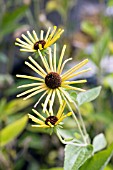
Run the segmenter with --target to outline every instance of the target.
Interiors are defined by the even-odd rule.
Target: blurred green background
[[[24,101],[21,99],[17,99],[16,96],[21,90],[16,87],[27,82],[24,80],[17,80],[15,76],[17,74],[25,74],[34,75],[25,67],[24,62],[30,54],[20,52],[18,47],[15,47],[14,43],[16,38],[21,36],[22,33],[26,34],[27,30],[31,31],[34,29],[39,36],[41,28],[46,32],[49,26],[57,25],[58,27],[62,27],[65,31],[60,40],[57,41],[58,47],[57,52],[59,53],[64,43],[67,44],[67,48],[65,58],[73,57],[73,61],[68,66],[68,68],[72,66],[77,62],[85,58],[89,58],[89,66],[92,67],[92,71],[82,76],[89,81],[83,86],[86,90],[101,85],[102,89],[99,97],[93,102],[85,103],[80,107],[81,113],[85,122],[87,130],[92,140],[94,136],[102,132],[105,134],[108,144],[113,143],[113,1],[111,0],[77,0],[24,0],[0,0],[0,170],[36,170],[41,169],[46,170],[53,167],[63,167],[64,153],[64,147],[55,135],[50,136],[45,132],[40,129],[34,129],[30,127],[31,122],[28,120],[27,113],[31,113],[31,109],[34,103],[37,99],[37,97]],[[76,128],[72,118],[66,120],[64,128],[70,131]],[[112,159],[106,170],[113,170],[113,161]],[[72,97],[74,97],[74,93],[72,93]],[[41,110],[40,106],[38,109]],[[78,79],[82,77],[77,77]]]

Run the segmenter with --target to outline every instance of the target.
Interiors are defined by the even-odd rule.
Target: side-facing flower
[[[81,83],[85,83],[86,81],[87,80],[83,80],[67,81],[71,78],[73,78],[80,74],[84,73],[90,70],[90,68],[77,72],[76,71],[85,65],[88,61],[88,59],[86,59],[81,62],[62,74],[62,71],[67,61],[71,60],[73,58],[70,58],[62,62],[64,54],[66,47],[66,45],[64,45],[59,59],[58,65],[56,68],[56,43],[54,46],[54,52],[52,57],[52,52],[50,47],[49,50],[49,58],[42,56],[40,50],[38,50],[39,54],[45,68],[45,70],[31,57],[29,57],[29,59],[31,63],[27,62],[24,63],[39,75],[36,76],[40,75],[42,77],[36,77],[24,75],[17,75],[17,77],[34,80],[37,82],[33,83],[32,83],[19,86],[18,88],[21,88],[34,87],[21,93],[16,96],[18,97],[22,97],[20,96],[28,95],[23,99],[25,100],[42,92],[44,92],[43,93],[37,102],[34,107],[36,107],[40,100],[46,95],[47,95],[44,103],[43,111],[45,111],[48,103],[50,99],[51,104],[50,105],[50,109],[49,111],[51,112],[53,104],[55,99],[55,95],[57,95],[58,98],[61,105],[64,98],[64,95],[69,102],[73,102],[68,92],[68,90],[74,90],[82,92],[86,90],[73,86],[73,84]]]
[[[28,31],[27,32],[28,37],[23,34],[22,33],[22,38],[25,40],[22,40],[18,38],[16,38],[15,46],[16,45],[22,47],[20,50],[21,51],[31,52],[35,52],[39,50],[37,49],[41,50],[45,49],[52,45],[53,44],[58,40],[56,39],[59,39],[61,35],[64,31],[64,30],[60,28],[57,31],[57,27],[55,25],[54,28],[52,32],[51,33],[51,28],[50,26],[46,34],[45,39],[44,36],[44,32],[42,29],[40,33],[40,37],[39,39],[35,31],[33,29],[32,34]]]
[[[46,117],[42,116],[42,114],[41,114],[37,111],[34,109],[31,110],[38,116],[38,118],[30,114],[28,114],[29,118],[33,120],[32,121],[36,123],[35,125],[32,125],[32,127],[47,128],[52,128],[58,125],[60,125],[64,118],[65,119],[67,117],[72,115],[72,112],[70,112],[66,114],[63,113],[65,108],[66,102],[64,101],[63,100],[62,105],[61,104],[56,115],[54,114],[53,113],[53,109],[51,114],[47,109],[45,110],[46,114]]]

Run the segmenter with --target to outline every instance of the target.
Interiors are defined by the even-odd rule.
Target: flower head
[[[60,125],[60,124],[63,120],[64,119],[67,117],[72,115],[72,112],[70,112],[66,114],[63,113],[65,108],[66,103],[65,103],[63,100],[62,105],[61,104],[56,115],[53,114],[53,109],[51,114],[50,112],[49,114],[49,112],[46,108],[45,112],[46,110],[46,117],[42,116],[42,114],[41,114],[34,109],[31,110],[38,116],[38,118],[33,116],[34,115],[28,114],[29,118],[31,118],[33,122],[38,123],[34,125],[32,125],[32,127],[47,128],[52,128],[58,125]]]
[[[37,49],[41,50],[45,49],[53,44],[58,40],[56,39],[59,39],[61,35],[64,31],[64,30],[59,28],[57,31],[57,27],[55,25],[54,28],[52,32],[51,31],[51,35],[50,33],[51,29],[50,26],[46,34],[45,39],[44,36],[44,31],[42,30],[41,29],[40,38],[38,38],[36,33],[33,29],[32,34],[28,31],[27,32],[28,37],[23,34],[22,35],[22,39],[23,37],[24,41],[18,38],[16,38],[15,46],[16,45],[22,47],[20,50],[21,51],[31,52],[35,52],[39,50]]]
[[[34,80],[37,82],[33,83],[32,83],[19,86],[18,88],[24,88],[31,87],[31,89],[25,91],[17,95],[17,97],[22,97],[20,96],[28,95],[23,99],[25,100],[42,92],[43,93],[39,99],[38,100],[34,107],[38,106],[37,105],[44,96],[46,96],[46,98],[44,104],[43,111],[45,111],[48,103],[50,99],[51,104],[50,105],[49,112],[53,111],[52,110],[52,107],[55,99],[55,95],[57,95],[58,98],[61,105],[62,103],[63,98],[64,100],[64,96],[69,102],[73,102],[68,92],[68,90],[74,90],[82,92],[86,90],[73,86],[73,85],[79,83],[85,83],[86,81],[87,80],[82,80],[68,81],[69,79],[74,77],[78,75],[86,72],[90,70],[90,68],[77,72],[76,71],[85,65],[88,61],[88,59],[86,59],[81,62],[62,74],[62,71],[65,65],[68,61],[72,59],[71,57],[63,62],[63,58],[66,47],[66,45],[64,45],[59,59],[58,65],[56,68],[56,44],[54,44],[54,52],[52,57],[52,52],[50,47],[49,50],[49,58],[42,56],[40,50],[38,50],[40,57],[45,68],[44,70],[32,57],[29,57],[29,59],[31,63],[27,62],[24,63],[29,67],[35,72],[37,73],[37,77],[30,76],[24,75],[17,75],[17,77]]]

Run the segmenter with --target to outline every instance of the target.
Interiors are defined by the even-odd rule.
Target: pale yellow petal
[[[33,43],[36,43],[35,39],[33,37],[29,31],[27,31],[27,33],[30,39]]]
[[[41,77],[45,78],[45,74],[42,73],[31,64],[30,63],[25,61],[25,64],[29,67],[35,72],[41,76]]]
[[[28,46],[21,44],[15,42],[15,45],[22,47],[29,50],[32,50],[32,46],[30,46],[26,45]]]
[[[86,91],[86,90],[79,88],[67,85],[64,85],[61,87],[72,90],[79,91],[83,92]]]
[[[62,99],[59,89],[56,89],[57,94],[60,104],[62,104]]]
[[[47,72],[49,73],[50,71],[50,69],[46,61],[45,57],[43,57],[40,51],[41,50],[38,50],[39,54],[40,57]]]
[[[49,62],[51,71],[53,72],[53,68],[52,57],[52,52],[50,47],[49,49]]]
[[[38,100],[34,106],[35,109],[39,103],[42,99],[48,92],[50,90],[46,90],[41,96]]]
[[[30,114],[28,114],[29,118],[33,120],[32,121],[41,125],[45,124],[44,123],[43,121],[37,118]]]
[[[46,41],[50,33],[51,29],[51,27],[49,27],[44,40]]]
[[[20,51],[25,52],[35,52],[37,50],[31,49],[32,50],[28,49],[20,49]]]
[[[23,41],[18,38],[16,38],[16,41],[26,46],[31,47],[33,46]]]
[[[44,79],[43,79],[36,77],[24,75],[16,75],[16,77],[28,79],[39,81],[44,82]]]
[[[65,65],[68,61],[72,60],[72,58],[70,58],[66,60],[62,63],[61,68],[59,72],[59,74],[61,74],[63,70]]]
[[[35,31],[33,29],[33,33],[35,40],[35,41],[39,41],[39,40]]]
[[[88,63],[88,59],[86,59],[84,60],[70,69],[60,77],[62,77],[62,81],[63,80],[68,76],[75,72],[75,71],[79,69]]]
[[[64,45],[62,50],[58,64],[57,73],[60,73],[61,66],[64,54],[66,49],[66,45]]]
[[[43,37],[44,32],[45,31],[41,30],[40,35],[40,40],[41,40],[45,39]]]
[[[59,120],[60,118],[61,117],[66,105],[66,102],[64,100],[62,105],[60,105],[59,111],[58,109],[57,116]]]
[[[44,103],[43,112],[45,112],[47,105],[51,96],[53,90],[50,90],[46,98]]]
[[[31,110],[44,121],[47,119],[39,113],[39,112],[34,109]]]
[[[29,43],[27,44],[33,45],[33,42],[28,39],[23,33],[22,36],[26,41],[27,42]]]
[[[32,97],[32,96],[36,96],[35,95],[42,92],[43,91],[47,90],[47,88],[45,87],[40,88],[42,89],[37,90],[29,95],[22,100],[25,100]]]
[[[45,125],[32,125],[32,127],[43,128],[51,128],[49,127],[51,126],[47,125],[43,124]]]
[[[63,85],[72,84],[85,83],[88,81],[84,79],[85,80],[81,80],[69,81],[63,81],[61,87]]]
[[[46,77],[47,74],[37,62],[30,56],[28,57],[31,62],[40,70],[41,73],[42,71],[42,75],[43,73]]]
[[[88,69],[80,71],[74,74],[69,75],[66,77],[62,79],[62,82],[69,79],[79,75],[80,74],[82,74],[91,70],[91,68],[88,68]]]
[[[23,88],[35,86],[43,85],[43,83],[29,83],[31,84],[26,84],[18,86],[17,88]]]
[[[56,44],[54,44],[54,51],[53,58],[53,62],[54,72],[56,72]]]
[[[32,88],[21,93],[16,96],[19,97],[20,97],[29,93],[30,93],[39,89],[42,89],[43,87],[43,85],[40,85],[40,86],[33,88]]]
[[[52,109],[54,103],[55,97],[55,91],[54,89],[51,97],[50,104],[49,111],[51,114],[51,116],[53,112]]]

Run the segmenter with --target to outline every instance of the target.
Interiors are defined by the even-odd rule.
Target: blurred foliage
[[[77,28],[73,29],[73,24],[77,25],[77,22],[70,19],[70,14],[73,10],[74,6],[76,7],[78,1],[70,0],[72,1],[64,0],[63,1],[57,0],[53,1],[53,0],[46,1],[42,0],[37,1],[35,0],[19,0],[21,1],[13,0],[8,1],[2,0],[0,2],[0,9],[1,13],[0,18],[0,98],[1,96],[0,103],[0,170],[8,169],[9,170],[18,170],[23,169],[32,170],[36,170],[40,169],[45,170],[62,170],[64,155],[63,151],[64,147],[60,143],[55,135],[51,136],[48,136],[47,132],[40,129],[36,129],[27,124],[28,120],[26,114],[32,111],[29,106],[35,101],[31,100],[24,101],[20,99],[15,99],[16,94],[21,90],[16,88],[18,84],[23,84],[23,81],[16,82],[15,74],[21,72],[25,74],[28,70],[23,69],[23,61],[27,58],[28,54],[20,54],[19,50],[14,45],[15,38],[20,36],[24,31],[35,29],[38,34],[41,28],[45,30],[50,26],[55,25],[48,18],[48,14],[53,15],[53,20],[58,20],[57,17],[52,14],[52,12],[57,11],[60,16],[62,21],[59,25],[65,28],[65,32],[60,41],[59,39],[59,48],[65,42],[68,46],[68,48],[66,56],[70,56],[77,60],[77,59],[81,60],[84,56],[89,58],[91,62],[96,67],[94,74],[89,75],[86,89],[92,89],[85,92],[89,94],[86,99],[83,93],[77,94],[71,91],[72,98],[78,101],[82,115],[86,125],[88,132],[91,137],[91,141],[93,141],[94,136],[102,132],[105,134],[108,144],[113,143],[113,136],[112,134],[113,124],[113,73],[109,71],[109,63],[106,70],[103,63],[104,59],[112,58],[113,50],[113,14],[107,15],[105,11],[109,8],[113,8],[113,1],[109,0],[105,6],[103,11],[100,10],[94,14],[92,14],[92,18],[96,18],[96,21],[86,16],[80,21],[80,29]],[[99,168],[101,168],[101,163],[107,161],[111,156],[112,144],[106,149],[98,153],[93,158],[91,157],[80,169],[86,169],[87,165],[93,166],[96,160],[96,166],[98,161]],[[73,131],[76,125],[70,117],[68,120],[65,120],[64,128],[61,133],[66,137],[71,139],[74,135],[79,138],[78,132]],[[104,170],[113,170],[113,160],[112,160]],[[94,94],[93,99],[89,98],[90,94]],[[79,103],[79,98],[83,98],[82,103]],[[97,88],[92,88],[96,84]],[[102,0],[100,5],[104,4]],[[94,99],[99,95],[99,96],[95,101]],[[94,75],[96,78],[93,82]],[[51,168],[53,167],[60,167],[58,168]]]

